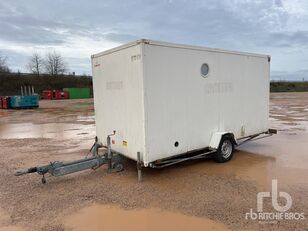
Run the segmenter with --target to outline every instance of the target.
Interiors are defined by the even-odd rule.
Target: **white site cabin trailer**
[[[142,39],[93,55],[92,62],[96,131],[99,143],[106,145],[106,137],[116,131],[112,139],[112,150],[137,161],[137,152],[140,152],[142,162],[144,166],[152,166],[157,161],[204,148],[215,150],[219,147],[222,137],[227,134],[234,139],[234,143],[243,138],[268,132],[270,64],[270,56],[264,55],[168,43]]]

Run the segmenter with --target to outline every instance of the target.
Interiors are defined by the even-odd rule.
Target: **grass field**
[[[273,92],[303,92],[308,91],[308,81],[302,82],[280,81],[282,82],[271,82],[270,87],[270,91]]]

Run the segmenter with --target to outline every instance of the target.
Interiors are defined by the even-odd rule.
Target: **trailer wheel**
[[[232,158],[234,149],[234,144],[232,138],[231,138],[228,136],[223,136],[220,143],[216,153],[214,154],[214,158],[216,162],[221,163],[229,161]]]

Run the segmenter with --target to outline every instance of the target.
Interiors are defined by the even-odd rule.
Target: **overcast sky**
[[[173,0],[131,0],[127,1],[107,0],[96,1],[88,0],[0,0],[0,54],[8,57],[10,68],[14,70],[26,71],[25,67],[30,54],[36,51],[43,55],[47,52],[55,50],[63,55],[66,59],[71,72],[91,74],[90,55],[136,39],[145,38],[194,45],[268,54],[272,55],[272,79],[286,78],[297,79],[308,78],[308,0],[207,0],[203,1]]]

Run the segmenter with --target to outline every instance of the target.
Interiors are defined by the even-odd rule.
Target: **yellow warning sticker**
[[[127,141],[122,140],[124,141],[122,143],[124,147],[127,147]]]

